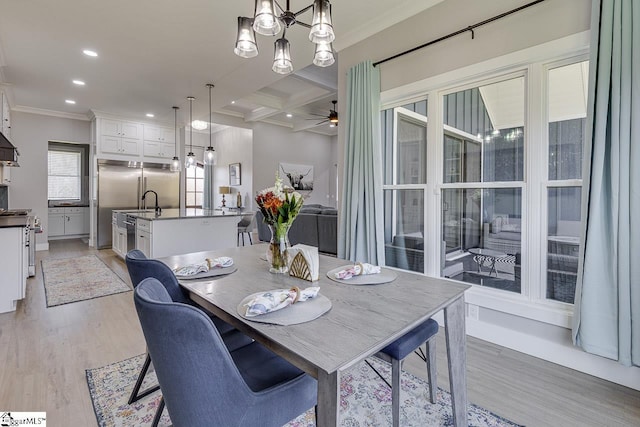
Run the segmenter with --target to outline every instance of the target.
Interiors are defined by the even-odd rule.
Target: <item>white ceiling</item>
[[[106,1],[90,0],[0,0],[0,85],[7,93],[13,110],[88,118],[90,109],[141,120],[149,120],[144,114],[153,113],[158,122],[173,123],[173,105],[181,106],[180,121],[185,124],[188,114],[187,96],[195,96],[193,119],[208,119],[208,93],[205,83],[213,83],[212,102],[215,122],[224,122],[225,117],[246,122],[265,121],[290,127],[293,131],[307,129],[331,135],[336,131],[325,124],[313,128],[309,113],[328,114],[337,93],[337,66],[319,68],[312,65],[313,45],[308,39],[308,29],[296,25],[287,31],[296,74],[283,78],[271,71],[274,37],[258,36],[259,56],[251,59],[240,58],[233,54],[237,17],[252,15],[254,2],[250,0],[110,0]],[[334,49],[338,51],[444,0],[332,0],[332,10],[336,39]],[[295,12],[311,4],[312,0],[293,0],[290,8]],[[82,54],[83,49],[94,49],[100,55],[93,59]],[[80,87],[71,83],[73,79],[85,80],[86,86]],[[300,16],[301,21],[310,23],[310,11]],[[75,99],[76,105],[65,104],[66,99]]]

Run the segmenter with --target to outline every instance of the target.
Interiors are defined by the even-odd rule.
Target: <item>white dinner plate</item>
[[[247,303],[253,298],[264,293],[263,291],[248,296],[241,301],[237,308],[238,314],[248,320],[256,322],[283,325],[291,325],[303,323],[311,321],[319,317],[331,309],[332,305],[331,301],[323,295],[319,294],[314,298],[303,302],[298,302],[276,311],[256,316],[247,317],[246,312],[248,308]]]
[[[177,279],[182,280],[192,280],[206,278],[231,274],[238,270],[234,265],[229,267],[221,268],[213,268],[208,271],[199,273],[193,275],[183,276],[176,275]]]
[[[397,274],[394,271],[382,268],[380,273],[374,274],[354,276],[349,279],[339,279],[335,277],[335,274],[352,266],[351,264],[328,271],[327,274],[328,278],[339,283],[354,285],[372,285],[388,283],[393,281],[397,278]]]

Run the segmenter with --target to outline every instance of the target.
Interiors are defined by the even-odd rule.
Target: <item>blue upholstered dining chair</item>
[[[144,279],[151,277],[157,279],[165,288],[173,301],[188,304],[192,304],[191,300],[186,296],[179,284],[172,270],[165,264],[157,260],[149,259],[139,250],[133,250],[128,252],[125,258],[128,271],[134,288]],[[222,335],[223,340],[230,350],[232,350],[251,343],[252,339],[241,333],[227,323],[216,317],[210,314],[215,326]],[[148,353],[128,401],[130,405],[160,388],[155,386],[140,392],[140,389],[151,364],[151,359]]]
[[[208,316],[197,307],[173,302],[164,287],[156,279],[150,278],[142,281],[134,291],[134,299],[136,308],[163,395],[163,401],[167,408],[174,426],[226,426],[270,426],[279,427],[317,404],[317,384],[315,380],[256,342],[231,352],[225,346],[219,333]]]
[[[435,336],[440,328],[436,320],[429,319],[407,333],[378,352],[376,356],[390,363],[392,367],[392,382],[390,385],[383,377],[372,365],[367,362],[372,369],[392,388],[392,409],[393,427],[398,427],[400,424],[399,418],[400,408],[400,381],[402,369],[402,362],[409,354],[420,349],[421,353],[417,354],[426,362],[430,396],[430,402],[435,404],[437,396],[437,382]],[[420,346],[426,342],[426,354],[422,352]]]

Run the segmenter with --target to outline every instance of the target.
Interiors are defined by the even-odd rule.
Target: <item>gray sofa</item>
[[[304,205],[292,225],[289,231],[289,240],[292,246],[299,243],[317,247],[320,252],[337,255],[337,210],[334,208],[313,204],[311,205]],[[267,242],[271,240],[271,234],[267,224],[263,222],[263,214],[258,210],[256,214],[256,222],[258,230],[259,240]]]

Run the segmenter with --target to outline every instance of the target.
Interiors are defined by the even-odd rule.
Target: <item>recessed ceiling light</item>
[[[290,113],[287,113],[286,116],[288,118],[290,118],[294,116]]]
[[[234,100],[230,102],[232,103],[230,104],[234,104],[237,102]]]
[[[72,81],[75,85],[84,86],[85,84],[85,82],[81,80],[74,80]]]
[[[97,52],[96,52],[92,50],[85,49],[84,51],[83,49],[83,53],[88,56],[92,57],[96,57],[98,56]]]
[[[331,128],[335,127],[335,124],[332,123],[328,126]]]
[[[76,101],[69,99],[68,99],[64,101],[68,104],[76,104]]]
[[[150,113],[147,113],[146,116],[152,118],[154,117],[154,114]]]

